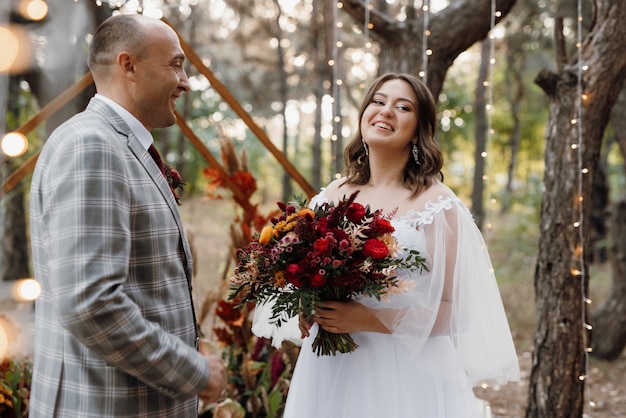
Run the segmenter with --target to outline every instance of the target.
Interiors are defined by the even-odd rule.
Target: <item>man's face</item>
[[[146,56],[137,62],[137,83],[135,91],[137,95],[135,104],[139,112],[138,119],[150,130],[154,128],[161,128],[173,125],[176,121],[175,111],[177,98],[184,92],[189,90],[188,79],[183,67],[185,58],[176,33],[166,24],[150,26],[147,30],[147,37],[150,41],[146,46]]]

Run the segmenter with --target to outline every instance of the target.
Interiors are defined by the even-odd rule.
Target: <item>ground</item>
[[[618,360],[611,362],[603,362],[590,357],[588,371],[589,378],[586,385],[586,395],[585,418],[607,418],[626,417],[626,358],[623,354]],[[519,356],[522,373],[522,382],[518,384],[508,384],[499,388],[475,389],[477,396],[488,401],[494,417],[521,418],[525,417],[525,410],[527,405],[528,391],[528,380],[530,375],[531,361],[531,351],[522,351]]]
[[[503,300],[513,333],[522,371],[522,381],[497,388],[479,388],[475,390],[478,397],[488,402],[493,417],[521,418],[525,416],[528,394],[528,381],[531,369],[534,323],[534,292],[532,282],[533,259],[527,255],[520,255],[522,265],[526,266],[521,278],[511,279],[511,269],[519,273],[520,269],[515,259],[520,251],[511,250],[496,237],[488,238],[488,243],[495,267],[499,281]],[[236,210],[231,201],[207,201],[201,198],[185,199],[180,209],[193,247],[196,272],[194,291],[196,300],[199,306],[198,312],[203,312],[205,303],[215,299],[223,288],[225,272],[229,269],[228,261],[230,239],[228,229]],[[612,362],[600,361],[590,356],[588,363],[587,373],[585,417],[600,418],[626,417],[626,355],[622,354],[618,360]],[[30,355],[32,348],[32,305],[25,303],[15,303],[10,296],[10,286],[0,283],[0,317],[7,316],[17,327],[13,347],[15,355]],[[590,285],[600,302],[610,287],[605,280],[594,288],[594,281]],[[203,322],[203,328],[210,332],[213,320],[209,314]],[[534,251],[531,243],[529,252]]]

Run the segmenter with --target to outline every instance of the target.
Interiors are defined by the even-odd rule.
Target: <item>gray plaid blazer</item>
[[[75,116],[55,130],[43,147],[31,182],[30,209],[34,272],[44,291],[36,303],[36,321],[30,418],[71,417],[197,417],[197,394],[207,383],[209,374],[208,363],[197,350],[197,331],[191,291],[192,258],[176,203],[165,179],[152,159],[122,119],[103,101],[93,98],[85,111]]]

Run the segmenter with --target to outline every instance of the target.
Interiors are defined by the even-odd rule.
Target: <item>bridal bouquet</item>
[[[251,301],[264,303],[273,302],[271,321],[276,327],[291,317],[302,314],[310,321],[318,302],[325,300],[346,301],[358,295],[374,297],[380,300],[384,295],[402,292],[402,287],[395,273],[396,269],[427,269],[424,259],[415,250],[405,251],[392,235],[394,228],[381,211],[375,211],[354,202],[357,192],[334,205],[325,203],[312,209],[305,207],[305,200],[286,204],[279,201],[278,206],[283,213],[261,231],[260,235],[237,253],[238,262],[231,280],[233,284],[230,299],[238,299],[241,304]],[[317,355],[324,355],[353,352],[358,346],[349,334],[335,334],[325,331],[320,327],[312,346]],[[405,258],[399,258],[400,253],[404,254]]]

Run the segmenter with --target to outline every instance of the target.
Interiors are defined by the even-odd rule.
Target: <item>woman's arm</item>
[[[364,331],[384,333],[388,334],[392,332],[377,318],[373,311],[355,300],[346,302],[330,301],[326,301],[317,304],[312,320],[318,323],[325,331],[333,333],[348,333]],[[309,336],[309,331],[311,324],[302,315],[300,318],[300,328],[303,338]]]

